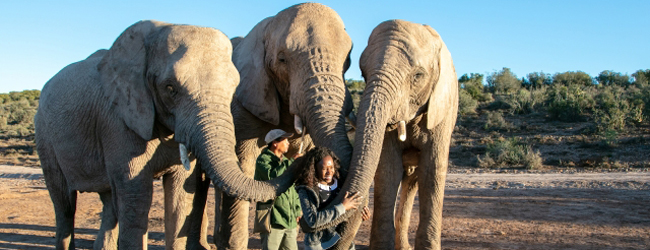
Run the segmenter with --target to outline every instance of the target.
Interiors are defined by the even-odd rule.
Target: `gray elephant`
[[[207,186],[198,171],[185,171],[183,165],[193,168],[190,159],[220,188],[229,195],[243,199],[270,200],[293,184],[290,178],[279,178],[270,182],[257,182],[244,175],[235,154],[235,138],[230,105],[239,77],[231,59],[231,44],[225,35],[216,29],[149,21],[141,21],[126,29],[117,39],[109,50],[101,50],[82,61],[69,65],[48,81],[42,90],[39,109],[35,117],[36,143],[48,189],[55,208],[56,220],[56,249],[74,248],[74,219],[77,192],[98,192],[104,205],[101,226],[94,248],[146,249],[148,216],[152,199],[153,179],[162,176],[165,193],[165,234],[168,248],[196,248],[207,247],[207,224],[204,215],[205,201]]]
[[[416,237],[416,249],[440,249],[443,197],[451,135],[455,125],[458,106],[458,82],[450,53],[437,32],[429,26],[398,20],[390,20],[382,23],[374,29],[360,59],[360,66],[366,86],[358,108],[354,150],[350,166],[349,176],[340,191],[362,192],[367,193],[374,176],[374,207],[370,248],[375,249],[409,249],[408,238],[408,225],[415,194],[419,190],[420,219]],[[399,210],[395,212],[396,199],[401,185]],[[349,230],[356,232],[359,222],[351,222]]]
[[[236,149],[243,171],[249,176],[254,175],[255,161],[264,146],[264,135],[272,129],[278,128],[288,131],[305,132],[304,136],[291,139],[292,147],[289,154],[296,151],[303,140],[305,149],[311,145],[312,139],[314,144],[330,148],[340,157],[343,167],[347,169],[352,149],[346,134],[346,117],[352,110],[351,98],[344,82],[344,73],[350,66],[349,54],[352,48],[352,44],[341,19],[335,11],[326,6],[315,3],[305,3],[293,6],[281,11],[275,16],[266,18],[255,26],[243,39],[235,38],[231,41],[236,45],[233,54],[233,61],[241,76],[241,81],[236,90],[231,107],[234,119],[237,139]],[[222,202],[222,211],[217,211],[215,231],[215,243],[219,248],[242,249],[247,248],[249,206],[248,202],[234,199],[217,194],[216,200]]]

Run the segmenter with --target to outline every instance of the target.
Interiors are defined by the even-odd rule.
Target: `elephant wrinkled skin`
[[[236,46],[233,52],[233,62],[240,72],[241,80],[232,103],[232,112],[235,124],[237,143],[236,149],[243,171],[250,176],[254,174],[255,161],[264,146],[264,135],[272,129],[279,128],[289,132],[294,131],[294,122],[299,135],[302,123],[307,133],[305,147],[311,146],[312,139],[314,144],[332,149],[340,158],[344,169],[347,169],[352,150],[345,129],[346,115],[352,111],[352,102],[344,81],[344,73],[348,68],[350,63],[349,54],[352,48],[351,40],[345,30],[343,22],[335,11],[326,6],[315,3],[305,3],[290,7],[258,23],[244,38],[239,37],[231,39]],[[249,203],[217,194],[216,201],[222,203],[221,211],[217,211],[215,230],[215,243],[219,248],[242,249],[247,248]],[[297,136],[290,140],[292,144],[289,155],[296,151],[302,139]]]
[[[360,66],[366,86],[358,108],[354,151],[350,165],[349,176],[341,191],[358,191],[367,193],[374,176],[374,208],[370,248],[375,249],[410,249],[407,236],[410,215],[416,191],[419,196],[420,219],[415,240],[415,249],[440,249],[440,242],[445,178],[447,172],[449,148],[458,110],[458,82],[450,53],[437,32],[429,26],[398,20],[390,20],[382,23],[374,29],[360,60]],[[402,193],[397,211],[395,207],[398,192]]]
[[[192,166],[205,172],[215,185],[230,195],[244,199],[261,200],[272,199],[291,185],[291,180],[280,178],[271,182],[256,182],[242,173],[235,152],[235,138],[230,105],[239,77],[231,59],[231,43],[224,34],[215,29],[184,25],[175,25],[153,21],[141,21],[127,28],[117,39],[109,50],[100,50],[86,59],[68,66],[48,81],[42,90],[39,109],[35,117],[36,143],[48,189],[55,208],[56,220],[56,249],[74,248],[74,219],[77,192],[98,192],[104,205],[101,225],[95,248],[147,249],[148,214],[152,200],[153,179],[162,176],[165,193],[165,231],[167,248],[178,249],[207,247],[207,225],[204,213],[208,184],[198,171],[186,171],[180,161],[179,144],[191,153]]]

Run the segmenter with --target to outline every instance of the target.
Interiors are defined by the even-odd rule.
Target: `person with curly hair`
[[[296,190],[298,193],[303,216],[300,220],[301,227],[305,234],[304,242],[306,250],[317,249],[327,249],[331,247],[340,239],[340,235],[336,232],[336,225],[318,230],[316,229],[336,219],[347,211],[361,206],[363,197],[357,194],[351,194],[346,192],[343,201],[339,204],[326,208],[339,193],[342,185],[339,181],[339,171],[340,166],[338,157],[329,149],[322,147],[316,147],[308,152],[301,161],[300,171],[296,183]],[[370,215],[369,209],[364,206],[362,212],[362,217],[364,221],[369,219]]]

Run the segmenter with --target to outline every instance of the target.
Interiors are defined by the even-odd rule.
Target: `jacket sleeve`
[[[256,180],[263,181],[267,181],[271,179],[271,173],[272,169],[270,164],[270,160],[262,156],[260,156],[256,161],[256,165],[255,169],[254,178]]]
[[[325,224],[330,222],[345,213],[345,209],[343,205],[339,204],[319,211],[317,208],[315,199],[314,195],[310,195],[308,190],[304,188],[297,189],[300,199],[300,203],[303,213],[301,221],[301,227],[307,227],[308,231],[312,231],[316,228],[320,227]]]

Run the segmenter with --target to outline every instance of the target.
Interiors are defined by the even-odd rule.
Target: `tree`
[[[521,88],[521,82],[516,76],[509,68],[505,67],[499,72],[494,72],[487,77],[487,81],[488,85],[492,92],[499,94],[513,93]]]
[[[640,87],[647,86],[650,81],[650,69],[645,69],[647,70],[637,70],[634,74],[633,72],[632,76],[634,80],[633,83],[638,87]]]
[[[604,70],[606,71],[603,71],[595,78],[598,83],[602,86],[610,86],[615,85],[622,86],[626,86],[630,84],[630,77],[627,75],[622,75],[621,73],[608,70]]]
[[[474,100],[481,102],[487,101],[491,100],[491,96],[484,91],[483,79],[484,75],[476,73],[471,73],[469,77],[466,73],[458,79],[460,88],[465,90]]]
[[[538,88],[544,86],[550,85],[553,81],[551,75],[547,73],[541,72],[532,72],[534,73],[529,73],[525,79],[522,78],[522,85],[527,88]]]
[[[573,71],[568,71],[563,73],[556,73],[553,77],[553,84],[559,84],[567,86],[573,84],[584,86],[590,86],[594,84],[593,79],[586,73],[581,71],[571,72]]]

